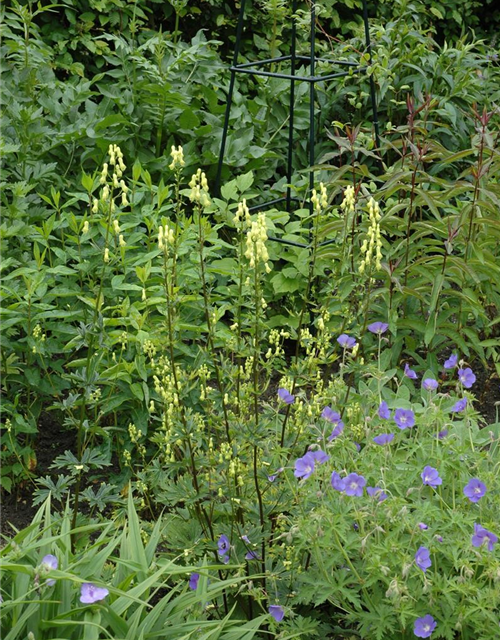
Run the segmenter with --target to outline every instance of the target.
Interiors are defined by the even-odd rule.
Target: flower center
[[[425,476],[425,481],[427,482],[431,480],[431,477],[429,476]]]
[[[352,482],[350,485],[350,486],[352,489],[356,489],[357,488],[357,484],[356,482]]]
[[[424,628],[425,633],[426,632],[430,631],[430,625],[426,624],[428,625],[424,625],[423,630]]]
[[[474,490],[476,494],[480,493],[481,491],[480,487],[476,487],[475,490]]]

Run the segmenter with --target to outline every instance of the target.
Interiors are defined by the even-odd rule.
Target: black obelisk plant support
[[[290,80],[290,97],[287,160],[287,187],[286,196],[274,199],[261,204],[252,206],[250,210],[266,208],[282,202],[286,202],[286,209],[290,213],[291,203],[294,199],[291,194],[291,186],[293,163],[295,83],[300,82],[309,82],[309,139],[308,143],[309,167],[313,167],[315,163],[315,122],[314,117],[315,85],[320,82],[328,82],[355,73],[367,72],[371,60],[371,47],[368,18],[367,0],[363,0],[363,17],[366,45],[369,61],[367,65],[353,62],[317,58],[315,54],[316,34],[316,12],[314,2],[310,6],[310,51],[308,56],[296,54],[296,15],[298,0],[293,0],[291,26],[291,46],[289,55],[266,59],[254,62],[238,64],[244,20],[246,0],[241,0],[240,10],[237,25],[236,40],[230,79],[216,179],[216,193],[220,190],[221,175],[228,133],[236,73],[242,73]],[[376,144],[379,148],[379,130],[374,79],[369,73],[371,101]],[[316,62],[327,62],[349,69],[323,75],[316,75]],[[262,70],[263,66],[285,61],[290,61],[290,73],[273,72]],[[299,62],[309,62],[309,75],[296,75],[296,67]],[[269,237],[270,240],[293,246],[308,247],[309,245],[279,238]],[[314,170],[309,172],[309,193],[314,187]],[[326,244],[331,241],[326,241],[320,244]]]

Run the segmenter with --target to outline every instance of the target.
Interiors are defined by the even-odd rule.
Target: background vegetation
[[[315,194],[308,193],[307,145],[309,94],[305,85],[296,91],[293,193],[298,205],[292,213],[277,208],[250,214],[247,207],[284,194],[290,93],[287,80],[238,77],[220,194],[213,192],[238,7],[221,0],[173,0],[166,3],[74,0],[51,4],[12,1],[2,7],[2,350],[1,488],[10,520],[23,500],[40,506],[28,528],[12,531],[2,551],[2,625],[7,637],[65,638],[355,638],[400,640],[415,637],[419,620],[430,614],[437,623],[432,638],[497,638],[500,565],[494,539],[499,516],[498,413],[500,365],[499,66],[496,37],[500,16],[487,2],[430,1],[369,4],[374,74],[382,133],[379,149],[374,144],[367,76],[351,76],[318,90],[314,107],[318,134]],[[354,62],[366,59],[360,2],[324,1],[318,8],[318,53]],[[290,2],[250,2],[241,60],[289,53]],[[340,492],[336,474],[363,476],[374,495]],[[307,53],[308,5],[304,2],[296,15],[302,51]],[[463,493],[471,478],[481,479],[488,491],[476,504]],[[89,582],[109,592],[92,605],[78,600]],[[424,572],[413,557],[422,545],[430,552],[432,569]],[[394,417],[396,410],[411,411],[417,426],[404,430]],[[422,474],[427,466],[438,470],[443,486],[425,485]],[[472,537],[478,524],[494,536],[478,547]],[[395,441],[381,447],[372,439],[390,431]],[[306,246],[289,246],[268,240],[270,236]],[[383,332],[372,331],[375,320],[386,325]],[[454,353],[456,366],[443,365]],[[380,415],[383,401],[391,418]]]

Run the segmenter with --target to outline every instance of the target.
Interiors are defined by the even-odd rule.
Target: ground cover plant
[[[2,383],[1,488],[6,506],[30,499],[35,507],[30,526],[8,528],[0,554],[2,572],[0,622],[7,638],[355,638],[401,640],[415,638],[497,639],[500,619],[498,412],[499,382],[498,62],[493,48],[466,35],[441,44],[429,25],[425,5],[372,26],[375,75],[384,130],[376,149],[367,115],[368,84],[347,77],[335,95],[319,92],[315,106],[320,134],[314,192],[307,192],[306,145],[298,136],[292,190],[299,203],[293,212],[269,208],[250,213],[249,207],[286,188],[280,169],[286,143],[287,87],[280,81],[242,81],[237,91],[227,165],[220,194],[213,189],[227,82],[223,43],[200,34],[183,43],[182,21],[197,4],[171,5],[178,18],[171,33],[155,32],[137,4],[102,22],[102,61],[86,62],[78,48],[89,39],[75,41],[76,60],[69,60],[66,41],[58,52],[46,30],[56,7],[14,4],[3,13],[4,96],[2,170]],[[273,1],[262,7],[273,35],[260,46],[276,52],[286,49],[286,33],[277,26],[290,7]],[[339,55],[355,60],[363,50],[361,34],[355,33],[337,47]],[[318,44],[326,53],[332,44],[325,27],[336,17],[329,4],[317,22],[327,32]],[[308,94],[297,93],[298,132],[307,128]],[[285,246],[270,237],[308,245]]]

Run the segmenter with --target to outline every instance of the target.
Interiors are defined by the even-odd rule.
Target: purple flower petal
[[[340,422],[334,429],[328,438],[328,441],[331,441],[336,438],[343,432],[344,428],[344,423]]]
[[[283,388],[279,388],[281,389],[278,389],[278,396],[281,400],[287,404],[293,404],[295,399],[295,396],[293,395],[287,390]]]
[[[407,428],[413,427],[415,423],[415,418],[414,414],[412,410],[407,410],[400,408],[395,410],[394,419],[398,427],[403,430]]]
[[[386,332],[388,328],[389,324],[385,323],[379,321],[377,322],[372,323],[367,327],[370,332],[375,334],[380,335]]]
[[[41,565],[46,571],[53,570],[57,570],[58,566],[58,561],[57,557],[51,554],[48,554],[42,558]],[[47,586],[52,586],[56,583],[56,579],[49,579],[45,582]]]
[[[451,409],[452,414],[453,413],[459,413],[465,410],[467,406],[467,398],[465,397],[460,399],[455,403]]]
[[[468,497],[471,502],[476,503],[486,494],[487,489],[486,485],[477,478],[472,478],[464,488],[463,492],[466,497]]]
[[[439,475],[438,471],[434,468],[430,466],[426,466],[423,471],[421,475],[422,480],[424,485],[427,485],[434,488],[442,484],[442,480]]]
[[[472,545],[476,547],[480,547],[486,543],[489,551],[492,552],[494,548],[494,544],[498,541],[498,537],[493,533],[489,531],[485,528],[478,524],[474,524],[474,534],[472,537]]]
[[[429,613],[425,616],[417,619],[414,624],[414,635],[420,638],[429,638],[435,629],[437,625],[433,617]]]
[[[367,487],[366,490],[367,490],[367,494],[371,497],[378,498],[378,501],[381,502],[387,499],[388,495],[384,492],[382,488],[378,487]]]
[[[336,425],[342,422],[341,416],[338,412],[334,411],[328,406],[326,406],[323,410],[321,416],[323,418],[327,420],[333,424]]]
[[[378,416],[382,419],[390,419],[391,415],[391,413],[388,407],[387,402],[383,401],[381,401],[381,402],[378,409]]]
[[[103,587],[98,587],[91,583],[83,583],[81,586],[80,602],[87,604],[93,604],[103,599],[110,594],[109,593],[108,589]]]
[[[422,546],[416,551],[415,557],[415,561],[417,565],[424,572],[433,565],[430,558],[430,551],[426,547]]]
[[[230,551],[230,542],[228,538],[225,534],[222,534],[219,538],[218,543],[217,541],[218,550],[218,554],[219,556],[223,556],[228,552]]]
[[[337,342],[345,349],[351,349],[356,346],[356,340],[352,337],[351,337],[346,334],[342,334],[337,338]]]
[[[425,378],[422,384],[423,388],[430,391],[432,390],[436,390],[438,387],[438,381],[432,378]]]
[[[308,479],[312,474],[314,470],[315,466],[315,457],[309,452],[302,457],[296,460],[295,465],[295,469],[294,473],[295,477],[299,478]]]
[[[258,560],[259,558],[258,554],[257,553],[253,551],[246,552],[245,559],[250,560]]]
[[[444,429],[440,431],[439,431],[438,435],[438,439],[442,440],[443,439],[448,435],[448,429]]]
[[[418,525],[418,527],[422,530],[426,530],[428,529],[428,525],[422,522],[421,521]]]
[[[284,610],[282,606],[278,605],[270,605],[269,608],[269,613],[277,622],[281,622],[283,620],[284,616]]]
[[[447,369],[451,369],[456,367],[458,362],[458,356],[455,354],[451,354],[449,358],[444,362],[444,368]]]
[[[414,370],[412,370],[408,364],[407,362],[405,365],[404,371],[404,375],[410,379],[416,379],[419,377],[418,376]]]
[[[476,376],[470,368],[463,369],[458,369],[458,376],[459,380],[465,388],[471,388],[476,381]]]
[[[333,471],[331,477],[331,486],[336,490],[342,492],[345,490],[345,480],[343,480],[337,472]]]
[[[190,575],[189,582],[189,588],[193,590],[196,590],[197,588],[200,575],[199,573],[193,573]]]
[[[363,494],[363,489],[366,484],[366,481],[364,477],[355,473],[351,473],[344,479],[344,490],[346,495],[356,497],[361,497]]]
[[[316,450],[318,451],[313,451],[307,452],[311,454],[314,459],[316,463],[320,464],[324,463],[330,459],[330,456],[323,451],[321,450]]]
[[[394,434],[381,434],[373,438],[373,440],[376,444],[381,445],[385,445],[390,443],[395,438]]]

